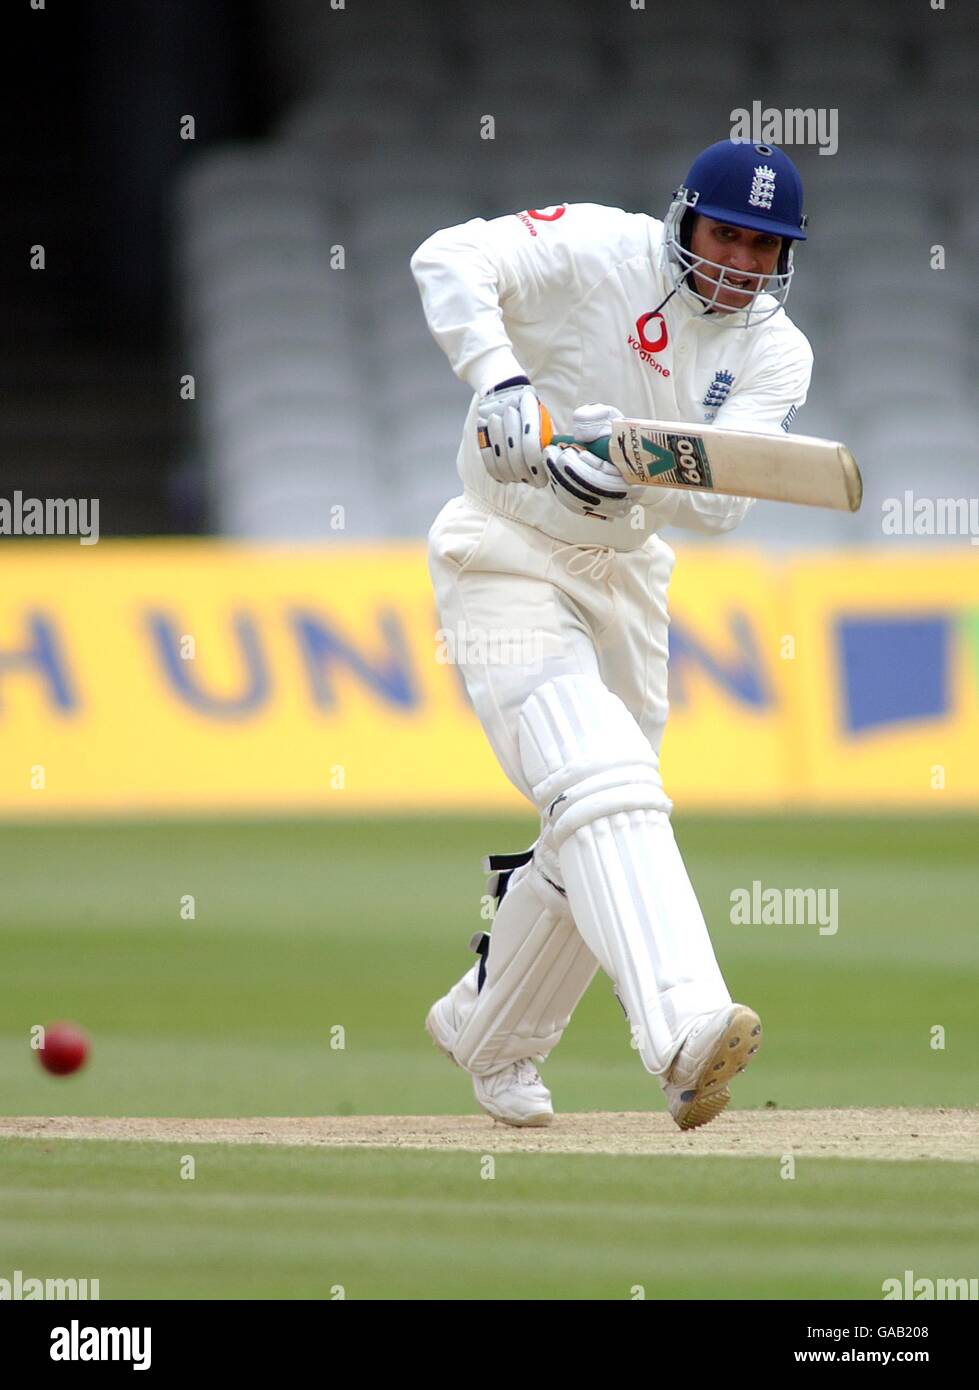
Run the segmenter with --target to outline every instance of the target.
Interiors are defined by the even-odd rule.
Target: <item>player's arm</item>
[[[418,287],[429,328],[457,375],[481,395],[507,379],[527,375],[524,365],[516,358],[506,322],[532,324],[556,315],[578,286],[576,244],[587,232],[589,219],[583,205],[572,205],[553,220],[531,219],[525,212],[488,220],[478,218],[434,233],[412,254],[410,266]]]
[[[410,261],[431,332],[457,375],[479,393],[479,443],[484,464],[494,480],[505,484],[523,482],[539,488],[548,484],[540,434],[540,402],[527,367],[546,356],[554,329],[588,285],[602,276],[620,241],[634,234],[629,214],[591,204],[573,204],[543,212],[519,213],[487,221],[479,218],[432,234],[416,251]],[[508,328],[517,326],[529,364],[521,361],[514,349]]]
[[[731,393],[712,423],[715,427],[761,433],[777,433],[790,430],[793,419],[806,400],[811,378],[813,355],[807,339],[796,329],[790,338],[777,336],[738,389]],[[683,492],[671,524],[680,528],[709,533],[719,533],[734,529],[744,518],[753,505],[753,499],[729,497],[711,493]]]

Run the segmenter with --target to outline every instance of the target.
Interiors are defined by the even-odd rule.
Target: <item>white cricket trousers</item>
[[[629,553],[563,543],[524,523],[489,510],[480,500],[467,493],[448,502],[429,532],[429,565],[443,631],[456,636],[460,651],[480,655],[480,638],[490,660],[463,663],[462,670],[473,707],[507,777],[532,802],[518,747],[518,716],[526,701],[539,685],[559,675],[582,674],[597,676],[625,704],[658,755],[668,710],[667,689],[668,637],[667,589],[675,560],[674,551],[656,535]],[[520,635],[528,662],[508,659],[522,651],[513,634]]]
[[[663,1077],[694,1020],[731,1002],[669,824],[670,804],[659,781],[658,756],[667,715],[668,629],[667,590],[675,559],[672,549],[655,534],[630,553],[561,542],[464,494],[445,505],[430,531],[429,562],[444,636],[455,650],[475,712],[508,778],[541,813],[542,830],[533,855],[537,871],[566,898],[573,915],[566,929],[584,941],[614,982],[646,1069]],[[542,1007],[541,983],[531,970],[524,989],[542,1016],[525,1020],[526,1055],[543,1055],[559,1035],[590,976],[566,941],[567,994]],[[498,1019],[505,1014],[490,992],[476,1007],[454,1054],[473,1070],[489,1069],[522,1054],[517,1028],[508,1044]],[[497,991],[520,990],[519,974],[494,965],[493,933],[487,974],[499,976]],[[516,949],[514,904],[505,902],[507,925],[498,947],[510,957]]]

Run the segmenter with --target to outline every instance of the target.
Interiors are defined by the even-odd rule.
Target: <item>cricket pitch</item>
[[[920,1160],[979,1161],[979,1109],[850,1109],[810,1110],[732,1110],[701,1129],[683,1134],[665,1113],[597,1112],[558,1115],[549,1128],[514,1129],[482,1116],[351,1116],[206,1119],[81,1117],[0,1117],[0,1138],[82,1139],[195,1143],[223,1143],[314,1147],[357,1147],[485,1152],[759,1157],[856,1158],[872,1160]]]

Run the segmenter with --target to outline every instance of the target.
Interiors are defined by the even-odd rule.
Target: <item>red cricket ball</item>
[[[46,1070],[56,1075],[68,1075],[79,1069],[86,1061],[89,1051],[89,1041],[85,1032],[76,1024],[69,1022],[57,1022],[44,1029],[44,1046],[37,1049],[39,1060]]]

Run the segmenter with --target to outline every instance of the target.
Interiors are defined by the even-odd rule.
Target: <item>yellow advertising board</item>
[[[787,620],[781,594],[769,563],[756,554],[705,548],[680,551],[670,587],[670,712],[663,743],[661,765],[667,792],[678,806],[712,806],[734,810],[771,806],[780,803],[793,765],[784,716],[793,669],[779,657]]]
[[[21,546],[0,556],[0,804],[8,815],[80,811],[383,810],[418,807],[519,805],[520,799],[498,768],[466,703],[456,667],[435,662],[437,620],[422,547],[262,550],[205,542],[103,542],[95,549]]]
[[[222,542],[176,541],[76,543],[6,542],[0,551],[0,814],[10,818],[81,815],[521,809],[525,804],[500,771],[468,703],[457,667],[438,660],[437,619],[422,544],[275,549]],[[671,714],[662,756],[667,789],[678,806],[727,808],[885,803],[979,805],[979,588],[973,553],[819,556],[779,563],[751,552],[683,547],[671,586]]]
[[[931,807],[979,805],[979,552],[966,548],[938,553],[909,552],[898,559],[878,551],[795,560],[787,569],[788,600],[796,636],[796,700],[800,780],[807,802],[819,805],[914,805]]]

